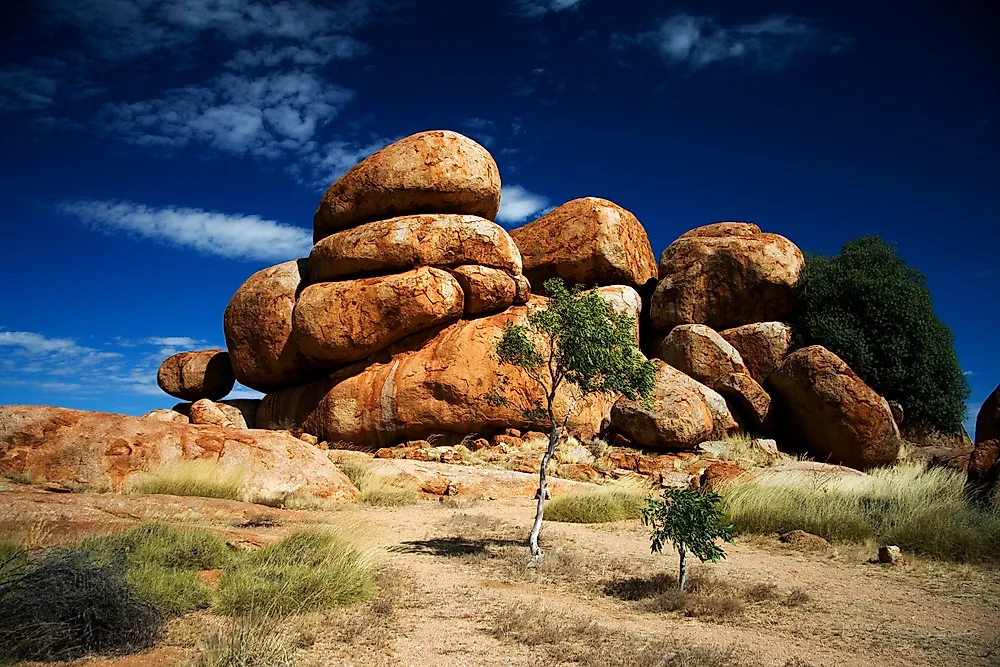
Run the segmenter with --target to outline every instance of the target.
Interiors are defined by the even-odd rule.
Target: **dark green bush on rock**
[[[947,432],[959,431],[965,415],[965,402],[971,391],[959,365],[951,330],[936,316],[925,276],[908,265],[891,246],[877,236],[866,236],[845,244],[838,256],[808,255],[799,286],[798,312],[795,324],[798,346],[819,344],[838,355],[870,386],[888,400],[898,401],[904,408],[907,422],[922,422]]]

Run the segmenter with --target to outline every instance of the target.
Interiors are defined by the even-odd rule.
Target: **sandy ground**
[[[542,538],[547,553],[542,568],[527,568],[527,551],[523,544],[534,509],[529,499],[497,500],[468,505],[428,501],[406,508],[380,508],[352,505],[325,512],[289,512],[263,509],[280,525],[264,528],[238,527],[257,509],[241,503],[171,498],[172,510],[164,518],[176,523],[213,527],[241,544],[263,543],[304,525],[331,525],[351,535],[378,565],[384,593],[374,603],[326,616],[292,622],[302,645],[296,665],[574,665],[596,636],[626,639],[634,643],[664,641],[734,650],[747,664],[858,667],[876,664],[947,666],[1000,665],[1000,574],[995,570],[914,560],[896,568],[869,563],[873,548],[834,547],[804,552],[763,537],[728,546],[728,558],[720,564],[694,565],[694,571],[738,587],[773,583],[775,599],[746,602],[743,612],[730,617],[688,617],[678,612],[653,611],[642,601],[628,601],[604,594],[609,583],[675,572],[675,554],[650,555],[646,530],[636,522],[596,525],[546,523]],[[116,497],[114,512],[92,498],[75,501],[68,495],[1,493],[0,529],[32,530],[49,542],[100,528],[93,511],[113,518],[107,528],[144,518],[160,504],[157,497]],[[196,615],[173,622],[161,646],[147,654],[114,660],[90,659],[77,664],[123,667],[183,665],[197,655],[198,634],[217,620]],[[497,637],[497,626],[525,615],[560,619],[567,627],[562,640],[528,645],[509,636]],[[785,602],[792,591],[805,592],[794,607]]]

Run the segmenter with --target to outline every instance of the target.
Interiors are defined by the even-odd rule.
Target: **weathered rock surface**
[[[533,498],[538,488],[538,472],[528,473],[506,470],[496,470],[413,460],[376,458],[365,464],[372,473],[415,486],[424,494],[468,498],[486,498],[491,499],[525,497]],[[593,489],[595,485],[549,476],[546,487],[554,496],[566,492]]]
[[[983,403],[977,416],[975,434],[975,442],[981,442],[989,440],[1000,440],[1000,384]]]
[[[475,315],[499,312],[511,306],[517,293],[517,282],[506,272],[498,269],[476,265],[463,265],[452,270],[453,275],[460,285],[465,297],[465,303],[464,310],[466,315]]]
[[[466,264],[476,264],[505,270],[513,276],[522,273],[522,259],[516,244],[503,228],[487,219],[471,215],[445,214],[420,214],[398,217],[364,224],[323,238],[312,249],[309,260],[310,280],[314,283],[402,272],[421,266],[454,267]]]
[[[760,428],[768,414],[771,401],[770,397],[763,388],[748,373],[731,373],[714,382],[714,389],[736,405],[735,411],[738,423],[742,416],[750,421],[746,424],[741,424],[744,430],[755,431]]]
[[[546,422],[524,416],[524,410],[535,407],[542,398],[539,387],[523,372],[509,367],[500,368],[491,355],[506,323],[523,323],[531,309],[543,306],[546,300],[534,296],[528,305],[472,320],[464,320],[407,338],[368,360],[334,374],[328,379],[266,395],[257,417],[260,426],[288,421],[301,425],[304,430],[330,442],[350,442],[357,447],[373,451],[383,446],[424,438],[435,433],[495,432],[510,427],[526,430],[546,430]],[[613,399],[594,396],[578,403],[569,424],[570,432],[587,439],[598,433],[604,420],[608,419]],[[599,293],[613,303],[627,303],[629,292],[636,303],[639,297],[630,288],[600,288]],[[556,413],[561,415],[573,398],[568,390],[557,393]],[[499,394],[508,399],[508,405],[499,405],[488,397]]]
[[[688,324],[674,327],[657,345],[657,352],[660,359],[709,387],[713,387],[718,380],[731,374],[749,374],[739,352],[716,332],[707,326],[698,324]]]
[[[443,130],[423,132],[409,136],[383,148],[356,165],[330,186],[324,195],[314,217],[314,240],[318,241],[336,231],[367,222],[405,215],[424,213],[451,213],[475,215],[492,220],[499,209],[501,183],[498,167],[487,150],[471,139],[452,131]]]
[[[516,285],[516,292],[514,300],[514,305],[523,305],[527,303],[531,294],[531,285],[529,280],[523,275],[516,275],[514,278]]]
[[[972,503],[982,506],[988,506],[995,501],[1000,502],[998,491],[1000,487],[1000,441],[994,440],[986,440],[976,444],[969,460],[965,491],[966,496]]]
[[[779,366],[792,347],[792,329],[789,325],[779,322],[758,322],[720,331],[719,335],[737,350],[754,380],[762,385],[774,370]]]
[[[0,405],[0,471],[29,473],[35,480],[56,482],[100,490],[119,488],[133,475],[159,465],[183,460],[206,459],[245,470],[254,488],[267,493],[304,493],[333,500],[353,500],[358,492],[351,483],[322,452],[283,432],[256,430],[239,431],[215,426],[176,424],[111,413],[92,412],[45,406]]]
[[[231,414],[222,409],[222,405],[206,399],[201,399],[192,403],[188,412],[190,423],[198,425],[213,425],[231,429],[236,428],[247,428],[238,410],[228,408],[238,417],[239,425],[231,419]]]
[[[331,364],[344,364],[360,360],[407,336],[460,317],[464,309],[465,297],[459,284],[452,275],[441,269],[422,267],[404,273],[381,277],[314,284],[304,289],[295,305],[292,320],[295,340],[302,353],[310,359]]]
[[[323,375],[324,369],[307,358],[299,349],[292,335],[292,314],[296,299],[308,283],[308,261],[303,259],[286,262],[256,272],[239,288],[227,306],[224,317],[224,332],[235,377],[241,383],[259,391],[265,392],[302,383]]]
[[[622,397],[614,405],[611,415],[612,427],[645,448],[673,450],[689,449],[712,436],[714,425],[713,415],[702,394],[688,382],[682,380],[687,376],[662,361],[654,360],[657,366],[655,383],[650,406]]]
[[[540,218],[511,232],[523,258],[525,274],[533,284],[541,286],[546,279],[559,277],[572,284],[599,285],[626,285],[636,288],[657,277],[657,265],[646,231],[632,213],[610,201],[594,197],[586,197],[569,201]]]
[[[810,452],[816,458],[862,470],[895,462],[899,453],[900,436],[886,401],[869,387],[837,356],[821,346],[809,346],[792,353],[770,377],[769,384],[779,396],[794,429]]]
[[[170,356],[161,363],[157,375],[157,383],[162,390],[170,395],[183,400],[195,400],[206,398],[213,400],[221,399],[231,391],[235,383],[235,378],[227,351],[216,349],[198,351],[183,352]]]
[[[779,235],[761,232],[757,226],[746,223],[721,223],[692,230],[673,242],[661,255],[659,265],[660,281],[652,297],[650,315],[653,326],[665,332],[680,324],[699,323],[720,330],[749,323],[782,320],[792,312],[794,305],[794,290],[804,263],[802,252],[789,240]]]
[[[170,409],[156,409],[145,414],[140,417],[142,419],[171,423],[180,423],[185,424],[190,423],[189,416]]]

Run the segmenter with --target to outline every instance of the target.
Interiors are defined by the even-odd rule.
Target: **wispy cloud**
[[[64,204],[61,208],[64,212],[77,217],[87,224],[108,232],[122,232],[169,245],[193,249],[205,254],[237,259],[282,261],[307,255],[312,245],[312,236],[309,230],[250,215],[233,215],[196,209],[175,207],[153,208],[126,201],[81,201]]]
[[[807,19],[788,15],[768,15],[754,22],[725,27],[711,17],[680,13],[661,20],[654,29],[632,37],[617,34],[612,37],[612,45],[620,49],[636,44],[643,44],[650,48],[668,64],[698,69],[714,63],[728,61],[756,67],[783,67],[796,55],[807,52],[836,51],[842,49],[847,42],[846,38],[822,30]]]
[[[514,13],[529,19],[538,19],[548,14],[568,10],[576,10],[581,3],[581,0],[514,0],[513,7]]]
[[[500,208],[496,218],[499,222],[509,225],[515,224],[525,221],[531,216],[547,208],[550,203],[546,197],[531,192],[519,185],[502,185]]]

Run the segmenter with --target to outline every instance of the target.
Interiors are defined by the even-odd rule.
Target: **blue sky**
[[[155,369],[164,356],[184,348],[223,345],[222,313],[233,292],[252,271],[309,252],[311,217],[324,187],[355,162],[395,138],[426,129],[455,128],[484,143],[497,158],[504,184],[500,221],[510,228],[576,196],[602,196],[633,210],[648,230],[655,254],[691,227],[721,220],[749,220],[792,239],[804,250],[831,252],[862,234],[881,234],[929,278],[938,313],[956,332],[959,357],[973,387],[973,411],[1000,380],[996,286],[1000,274],[998,80],[995,25],[985,3],[952,9],[916,3],[613,2],[609,0],[384,1],[380,0],[34,0],[0,8],[1,246],[0,403],[41,403],[135,413],[174,403],[155,386]]]

